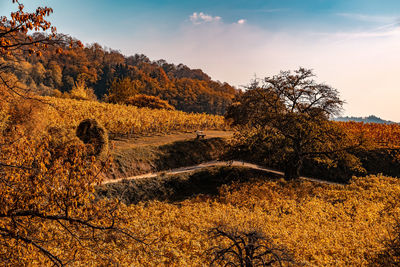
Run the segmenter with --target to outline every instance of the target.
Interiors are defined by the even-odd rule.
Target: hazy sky
[[[375,0],[236,0],[232,1],[216,0],[195,0],[191,1],[175,0],[67,0],[26,0],[22,2],[29,8],[39,5],[46,5],[55,9],[50,19],[60,32],[69,34],[87,43],[97,42],[104,46],[119,50],[126,55],[142,53],[154,60],[161,58],[176,64],[183,63],[192,68],[201,68],[215,80],[225,81],[237,86],[246,85],[255,75],[259,77],[272,76],[282,70],[296,69],[300,66],[314,69],[318,80],[337,88],[346,102],[344,115],[365,116],[372,114],[391,120],[400,121],[400,28],[400,0]],[[0,15],[8,14],[12,7],[11,0],[0,0]]]

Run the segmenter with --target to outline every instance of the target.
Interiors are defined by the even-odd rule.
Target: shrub
[[[100,156],[106,154],[108,150],[108,135],[104,127],[99,124],[95,119],[84,119],[78,126],[76,132],[77,137],[81,140],[86,144],[89,144],[93,146],[93,155]]]
[[[139,107],[145,107],[153,109],[159,109],[174,110],[176,109],[165,100],[160,99],[159,97],[140,94],[128,98],[125,103],[129,105],[131,105]]]
[[[79,82],[75,82],[74,86],[69,93],[64,94],[66,98],[70,98],[80,100],[89,100],[96,101],[97,99],[93,89],[87,87],[85,82],[83,81],[77,81]]]

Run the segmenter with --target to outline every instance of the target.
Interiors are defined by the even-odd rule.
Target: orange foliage
[[[24,5],[17,0],[13,0],[12,2],[18,4],[18,10],[11,13],[10,18],[4,16],[0,18],[0,55],[8,54],[9,55],[13,54],[21,50],[25,46],[29,46],[28,53],[33,54],[41,55],[40,49],[45,49],[51,40],[51,39],[55,37],[56,31],[56,27],[51,27],[51,23],[45,19],[53,12],[52,8],[46,7],[38,7],[35,12],[24,12]],[[35,39],[31,36],[27,35],[28,31],[45,31],[51,28],[51,35],[39,39]]]
[[[372,143],[375,147],[381,147],[400,148],[400,125],[396,124],[382,124],[374,123],[352,122],[335,122],[339,125],[346,131],[354,136],[361,136]]]
[[[24,101],[19,99],[17,107],[13,102],[0,106],[0,115],[2,119],[2,124],[0,128],[0,144],[1,148],[0,159],[0,262],[8,266],[53,264],[59,266],[71,260],[86,259],[91,253],[82,246],[81,240],[85,240],[97,256],[102,249],[96,249],[105,241],[104,236],[112,236],[116,226],[115,202],[111,201],[94,202],[93,194],[95,187],[101,180],[98,174],[99,170],[96,166],[94,157],[89,157],[84,145],[69,137],[53,133],[49,135],[39,125],[43,122],[39,115],[43,110],[36,101]],[[5,94],[0,94],[2,102]],[[109,231],[105,235],[104,230]]]
[[[136,95],[129,98],[125,101],[126,104],[136,106],[141,108],[146,107],[152,109],[158,109],[175,110],[175,108],[168,103],[168,101],[160,99],[159,97],[152,96],[140,94]]]

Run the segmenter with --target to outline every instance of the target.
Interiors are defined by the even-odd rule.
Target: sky
[[[282,70],[294,70],[300,67],[312,69],[317,76],[316,80],[338,89],[345,103],[343,115],[356,116],[367,116],[373,114],[386,119],[400,122],[400,36],[400,1],[396,0],[234,0],[145,0],[26,0],[22,1],[28,10],[40,5],[53,7],[54,12],[49,19],[59,32],[69,34],[87,44],[97,42],[103,46],[118,50],[127,56],[142,52],[153,60],[163,59],[176,64],[182,63],[192,68],[200,68],[215,80],[229,83],[239,88],[248,84],[255,77],[261,78],[276,75]],[[0,0],[0,15],[6,15],[16,8],[9,0]]]

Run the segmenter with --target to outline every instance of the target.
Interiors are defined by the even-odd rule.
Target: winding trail
[[[283,172],[263,167],[259,165],[241,161],[211,161],[196,165],[184,167],[153,173],[149,173],[130,177],[104,181],[101,183],[102,185],[114,183],[118,183],[125,180],[133,180],[151,178],[159,176],[160,174],[173,175],[190,172],[206,168],[218,166],[236,166],[245,167],[266,172],[276,174],[281,176],[285,176]],[[311,181],[319,183],[335,185],[343,185],[342,183],[332,182],[322,180],[313,178],[305,177],[300,177],[300,179]]]

